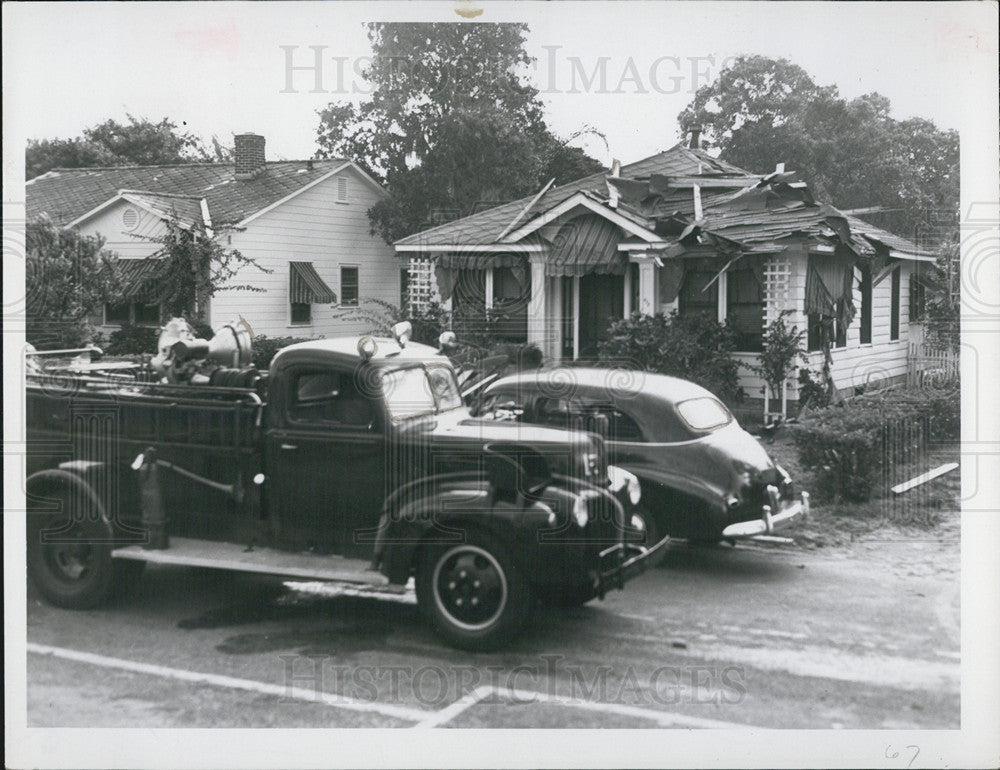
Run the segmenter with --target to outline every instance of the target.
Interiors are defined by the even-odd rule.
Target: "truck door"
[[[312,547],[322,551],[360,557],[370,556],[372,545],[363,530],[376,530],[383,500],[385,466],[384,423],[379,402],[359,390],[354,372],[304,366],[288,370],[282,403],[273,406],[285,409],[285,419],[267,433],[269,509],[276,517],[279,543],[296,548]]]

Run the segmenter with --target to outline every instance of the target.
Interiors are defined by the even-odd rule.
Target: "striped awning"
[[[311,262],[290,262],[290,302],[307,304],[318,303],[337,303],[336,295],[317,273]]]
[[[123,297],[129,300],[140,301],[152,301],[156,300],[154,290],[156,269],[160,261],[158,258],[145,258],[141,259],[117,259],[116,266]]]
[[[585,214],[567,221],[557,232],[545,268],[547,276],[580,276],[588,274],[625,274],[627,255],[617,249],[621,237],[618,227],[604,218],[595,214]]]

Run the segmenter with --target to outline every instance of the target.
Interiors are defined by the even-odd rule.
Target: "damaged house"
[[[784,310],[792,311],[786,320],[807,332],[808,369],[827,372],[840,391],[906,376],[909,324],[908,292],[916,264],[934,261],[933,253],[815,199],[806,183],[780,167],[768,176],[751,174],[693,147],[678,145],[660,154],[558,187],[417,233],[395,243],[396,252],[410,256],[411,301],[418,303],[436,293],[454,310],[474,306],[503,310],[503,337],[538,345],[549,363],[592,358],[610,322],[634,312],[700,314],[732,325],[739,334],[739,359],[751,364],[762,349],[764,327]],[[750,398],[762,399],[764,382],[742,366],[740,383]],[[792,382],[787,396],[793,403],[798,397]]]

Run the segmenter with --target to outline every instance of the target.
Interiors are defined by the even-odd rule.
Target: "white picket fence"
[[[912,388],[929,386],[938,387],[953,381],[957,381],[959,377],[959,356],[957,351],[946,347],[936,347],[924,343],[916,344],[910,343],[908,351],[907,386]]]

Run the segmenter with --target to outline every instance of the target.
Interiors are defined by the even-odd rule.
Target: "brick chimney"
[[[700,149],[700,137],[702,130],[702,126],[698,125],[688,127],[690,134],[689,149]]]
[[[251,133],[235,135],[235,149],[234,153],[235,167],[235,179],[243,181],[253,179],[257,177],[265,171],[265,140],[263,136]]]

